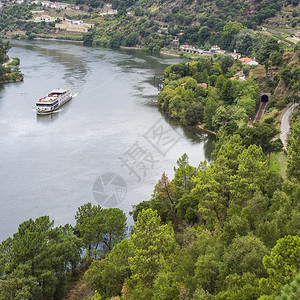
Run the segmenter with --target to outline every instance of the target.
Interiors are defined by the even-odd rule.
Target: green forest
[[[20,4],[4,1],[0,14],[0,28],[2,36],[6,36],[21,38],[33,38],[37,37],[50,38],[66,37],[72,40],[83,40],[85,45],[117,48],[121,46],[130,47],[139,47],[147,51],[158,53],[161,50],[174,49],[173,41],[175,37],[179,37],[179,44],[189,44],[201,48],[209,49],[211,45],[217,44],[224,50],[232,51],[235,49],[244,55],[254,54],[253,48],[257,43],[261,43],[270,35],[287,45],[294,45],[296,42],[290,40],[299,29],[299,0],[284,0],[280,1],[274,0],[249,1],[212,0],[208,1],[198,0],[171,0],[167,1],[161,0],[142,1],[130,0],[123,1],[74,0],[70,1],[62,1],[74,6],[70,10],[62,9],[47,9],[39,3],[24,2]],[[85,34],[64,32],[57,29],[54,25],[68,19],[77,19],[95,25]],[[43,10],[53,18],[51,22],[36,22],[34,11]],[[117,10],[117,14],[103,15],[107,3],[111,3],[111,8]],[[14,30],[22,30],[26,32],[26,36],[16,34]]]
[[[238,130],[240,130],[248,124],[249,120],[254,119],[254,114],[257,108],[261,89],[258,82],[254,76],[249,76],[250,71],[258,66],[242,65],[241,61],[235,60],[230,56],[222,55],[215,55],[212,57],[202,57],[194,61],[186,63],[181,63],[167,67],[164,73],[164,87],[158,96],[158,104],[164,114],[173,119],[177,120],[181,123],[187,125],[193,125],[200,124],[207,129],[217,132],[221,129],[228,134],[232,134]],[[298,45],[292,49],[298,56],[297,61],[289,65],[283,60],[284,50],[274,39],[269,39],[257,52],[257,58],[260,63],[265,65],[265,68],[273,68],[277,73],[273,80],[269,79],[267,88],[272,88],[273,92],[281,79],[285,88],[291,91],[289,97],[285,97],[284,92],[279,99],[274,97],[269,106],[269,110],[276,108],[281,109],[290,102],[297,101],[300,84],[300,69]],[[272,124],[275,120],[271,115],[265,122]],[[240,78],[247,75],[247,80]],[[237,76],[234,74],[242,74]]]
[[[86,45],[100,45],[105,47],[134,46],[142,46],[146,51],[157,52],[161,49],[169,48],[174,36],[179,35],[179,44],[188,44],[207,49],[212,45],[217,44],[223,49],[233,51],[234,48],[245,55],[250,55],[253,45],[266,37],[252,30],[261,30],[262,24],[270,24],[273,28],[286,26],[291,29],[297,29],[299,22],[299,1],[277,1],[273,0],[253,1],[234,1],[220,0],[204,1],[200,0],[196,1],[155,1],[112,1],[112,7],[118,9],[118,13],[115,17],[101,16],[94,11],[91,16],[96,25],[84,39]],[[105,2],[87,1],[80,2],[101,9]],[[292,31],[287,33],[286,37],[293,35]]]
[[[18,57],[10,60],[10,59],[7,54],[10,48],[10,44],[9,41],[3,42],[3,40],[0,40],[0,83],[11,82],[19,81],[23,80],[23,75],[20,71],[18,66],[20,62]]]
[[[217,142],[212,163],[201,162],[199,166],[189,166],[188,157],[185,153],[177,161],[172,180],[164,172],[156,185],[149,201],[144,201],[133,207],[132,216],[136,224],[128,231],[125,214],[118,208],[105,209],[88,203],[78,208],[75,216],[76,224],[54,227],[53,222],[46,216],[28,220],[19,225],[19,231],[0,245],[0,299],[62,299],[74,276],[82,276],[87,287],[95,291],[94,300],[101,299],[154,299],[298,299],[300,294],[300,222],[300,117],[293,119],[292,133],[289,138],[287,154],[288,165],[285,179],[269,168],[262,138],[258,144],[248,138],[252,135],[235,134]]]
[[[229,78],[242,69],[241,62],[236,62],[233,58],[222,55],[215,58],[203,58],[197,61],[186,63],[182,63],[168,67],[164,73],[165,78],[163,91],[159,93],[158,98],[159,107],[169,116],[174,119],[181,121],[182,124],[193,125],[205,122],[206,128],[216,131],[222,126],[226,124],[229,131],[234,131],[240,126],[247,124],[249,117],[254,115],[256,104],[260,90],[253,79],[247,80],[232,80]],[[233,70],[230,73],[229,69]]]
[[[184,153],[178,158],[173,174],[162,174],[147,201],[143,201],[133,207],[131,213],[135,225],[129,228],[126,214],[118,208],[104,208],[89,202],[79,207],[74,217],[74,225],[53,226],[55,221],[46,216],[28,220],[20,224],[16,233],[0,244],[0,300],[60,300],[80,282],[89,293],[85,300],[115,299],[138,300],[295,300],[300,298],[300,110],[296,109],[292,115],[290,132],[286,149],[279,137],[280,112],[291,104],[300,100],[300,43],[288,41],[299,28],[299,0],[271,0],[249,1],[209,0],[156,1],[112,0],[112,9],[119,9],[115,16],[101,16],[100,13],[106,2],[95,0],[72,0],[85,14],[76,15],[71,18],[92,22],[95,26],[82,36],[73,36],[68,39],[83,40],[85,46],[118,47],[134,47],[155,53],[172,49],[178,55],[191,59],[167,67],[164,72],[163,88],[157,95],[158,108],[165,117],[174,120],[184,126],[200,126],[216,135],[212,162],[203,161],[197,166],[190,165],[188,155]],[[0,16],[0,28],[3,35],[18,28],[25,31],[24,37],[30,39],[56,33],[55,24],[61,21],[34,23],[31,10],[41,8],[40,4],[17,4],[4,1]],[[228,52],[236,50],[243,56],[253,57],[261,66],[248,66],[228,55],[216,54],[206,57],[198,57],[178,51],[180,43],[208,49],[215,43]],[[10,62],[7,53],[10,47],[9,42],[0,42],[0,81],[4,82],[23,79],[17,58]],[[269,92],[271,96],[265,116],[261,122],[253,122],[260,100],[261,90]],[[285,174],[271,166],[274,153],[283,155],[287,161]],[[262,31],[261,25],[282,30],[282,35],[268,34]],[[176,36],[178,46],[170,47]],[[68,17],[66,13],[61,11],[56,13]]]

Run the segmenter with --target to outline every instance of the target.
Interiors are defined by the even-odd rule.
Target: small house
[[[78,25],[76,26],[81,25],[83,24],[83,21],[81,20],[67,20],[67,24],[72,25]]]
[[[257,64],[259,63],[254,60],[248,57],[243,57],[245,58],[241,58],[238,60],[242,62],[242,64],[251,65],[259,65]]]

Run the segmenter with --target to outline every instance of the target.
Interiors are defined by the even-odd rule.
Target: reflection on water
[[[215,136],[204,131],[198,128],[190,126],[182,126],[178,121],[165,117],[165,121],[169,124],[175,129],[176,128],[182,128],[185,138],[186,138],[191,141],[192,144],[196,145],[200,143],[202,143],[204,147],[203,148],[205,156],[205,158],[208,162],[212,160],[212,158],[211,154],[214,148]]]
[[[84,47],[77,44],[47,41],[12,40],[9,55],[21,58],[21,71],[25,74],[24,82],[0,86],[0,169],[5,171],[0,174],[1,195],[0,200],[0,241],[17,230],[18,224],[26,219],[46,215],[55,220],[55,225],[73,223],[77,208],[87,202],[97,204],[92,192],[94,181],[103,174],[112,173],[119,175],[126,181],[127,189],[126,198],[118,205],[127,215],[133,205],[149,198],[155,185],[163,172],[167,173],[169,178],[173,178],[173,168],[177,160],[185,152],[190,158],[190,164],[196,166],[203,160],[211,160],[210,156],[213,137],[192,128],[183,127],[172,120],[163,118],[152,100],[156,98],[158,91],[153,85],[153,75],[161,76],[166,66],[181,61],[175,57],[164,58],[137,51],[117,50]],[[139,183],[129,170],[123,166],[120,160],[137,143],[153,157],[155,164]],[[77,96],[63,106],[56,112],[45,115],[37,115],[34,108],[36,101],[51,90],[58,87],[71,89]],[[145,139],[145,134],[158,122],[181,135],[181,139],[163,155]]]
[[[48,121],[53,121],[58,118],[60,111],[55,111],[55,112],[40,114],[36,114],[36,116],[37,122],[41,123],[50,122]]]
[[[28,53],[36,53],[38,57],[42,60],[44,64],[48,64],[58,71],[57,64],[65,66],[64,73],[64,77],[66,81],[70,87],[81,86],[85,83],[85,77],[87,73],[86,65],[84,62],[84,58],[78,57],[68,50],[73,49],[74,45],[64,44],[54,41],[47,43],[47,47],[44,47],[44,44],[39,41],[32,41],[30,45],[22,43],[18,43],[18,47],[22,48]],[[44,73],[42,74],[38,73],[38,69],[43,69],[43,65],[33,67],[31,67],[31,72],[36,73],[37,77],[42,75],[45,80],[52,78],[51,77],[51,73]],[[11,42],[16,44],[16,41]]]

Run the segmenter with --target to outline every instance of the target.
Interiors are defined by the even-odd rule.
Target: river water
[[[79,44],[50,41],[21,41],[11,41],[12,49],[8,52],[11,57],[18,56],[21,60],[21,69],[25,78],[23,82],[6,84],[0,87],[0,241],[16,232],[18,224],[30,218],[47,215],[58,225],[75,222],[74,217],[77,208],[85,203],[100,204],[104,207],[120,207],[127,215],[131,210],[131,206],[149,199],[155,185],[163,172],[173,179],[173,167],[180,156],[184,153],[189,154],[191,165],[197,165],[204,159],[210,160],[212,145],[211,137],[203,133],[171,123],[162,117],[152,100],[156,98],[158,92],[153,83],[153,75],[163,75],[163,70],[169,65],[181,61],[177,58],[161,56],[155,57],[143,52],[85,47]],[[76,96],[56,112],[48,115],[37,115],[34,109],[36,101],[52,89],[60,87],[71,89]]]

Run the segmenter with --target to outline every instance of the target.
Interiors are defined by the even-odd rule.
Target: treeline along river
[[[84,47],[78,44],[49,41],[11,41],[12,49],[8,52],[11,57],[18,56],[21,60],[21,70],[24,74],[24,82],[0,85],[0,187],[0,241],[12,235],[17,229],[18,224],[30,218],[46,215],[55,220],[55,225],[74,223],[74,216],[78,207],[85,203],[100,204],[104,207],[120,207],[128,216],[131,206],[149,198],[155,185],[164,171],[171,179],[176,161],[183,153],[188,153],[192,166],[205,159],[210,160],[212,145],[212,138],[201,132],[174,124],[162,117],[153,101],[157,95],[157,89],[153,84],[153,77],[162,75],[165,68],[169,65],[181,61],[173,57],[152,56],[142,52],[126,50],[114,50]],[[75,95],[73,99],[54,113],[46,115],[37,115],[35,111],[35,102],[51,90],[58,87],[70,88]]]

